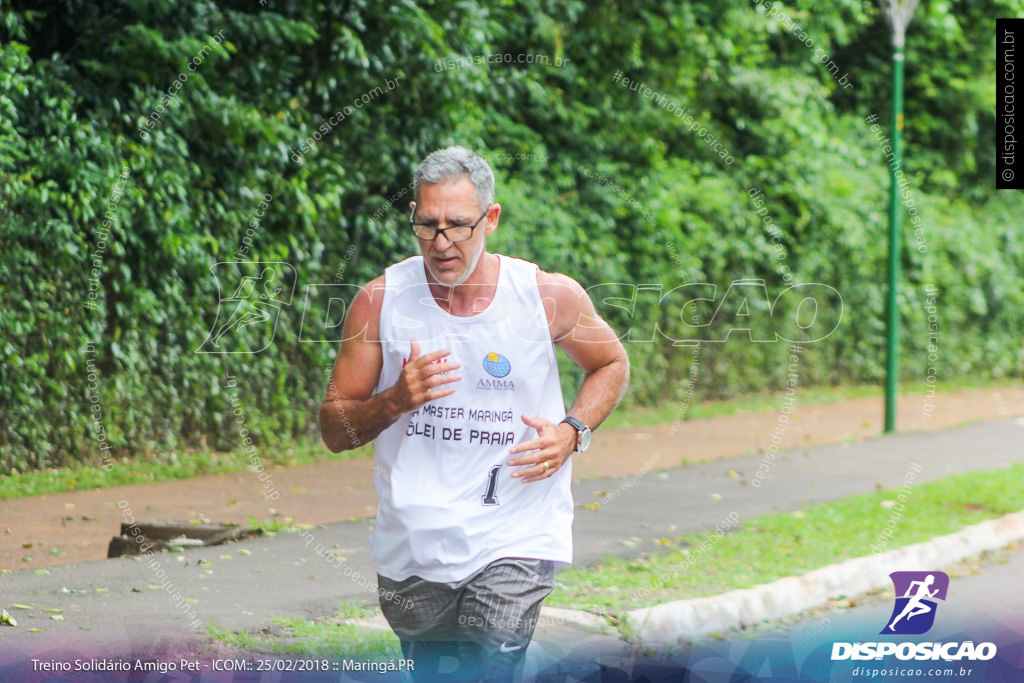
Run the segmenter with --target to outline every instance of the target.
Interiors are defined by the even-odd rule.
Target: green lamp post
[[[895,156],[894,162],[890,166],[890,216],[886,342],[886,365],[884,433],[895,432],[896,404],[896,389],[898,373],[898,291],[902,221],[902,212],[899,199],[898,172],[902,171],[902,156],[904,65],[904,45],[906,28],[919,0],[877,0],[892,29],[893,58],[892,123],[892,145]]]

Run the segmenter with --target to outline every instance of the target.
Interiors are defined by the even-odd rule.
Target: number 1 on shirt
[[[482,504],[486,506],[498,505],[499,502],[496,496],[496,482],[497,476],[501,468],[501,465],[495,465],[490,471],[484,495],[482,497]]]

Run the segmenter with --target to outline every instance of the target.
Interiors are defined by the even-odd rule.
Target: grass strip
[[[380,630],[345,622],[346,620],[371,615],[375,610],[361,606],[343,604],[340,612],[332,618],[310,620],[298,618],[282,617],[272,619],[277,629],[267,629],[255,634],[242,631],[230,632],[213,625],[209,626],[208,633],[213,640],[235,650],[251,653],[368,661],[396,660],[403,657],[399,640],[390,630]]]
[[[240,450],[226,453],[199,451],[179,455],[175,452],[163,458],[117,461],[110,471],[91,465],[80,465],[0,476],[0,500],[81,490],[101,489],[131,484],[170,481],[204,475],[246,471],[254,465],[246,452]],[[305,442],[286,447],[262,450],[257,453],[264,467],[292,467],[328,460],[342,460],[366,457],[372,454],[372,445],[336,454],[329,452],[321,443]]]
[[[891,491],[881,491],[808,506],[795,512],[775,513],[739,520],[739,527],[720,537],[713,533],[690,534],[673,539],[650,539],[652,550],[635,559],[605,558],[597,566],[567,569],[558,575],[556,588],[545,604],[609,613],[676,600],[720,594],[735,589],[748,588],[873,553],[872,545],[882,552],[952,533],[976,523],[1024,509],[1024,462],[1003,468],[952,476]],[[891,519],[895,522],[891,540],[882,535]],[[897,496],[907,496],[901,512]]]

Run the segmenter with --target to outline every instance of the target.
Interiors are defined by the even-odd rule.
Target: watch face
[[[591,442],[592,436],[592,432],[589,427],[588,427],[579,433],[578,453],[581,453],[587,450]]]

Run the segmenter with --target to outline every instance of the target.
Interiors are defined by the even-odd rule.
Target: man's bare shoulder
[[[386,288],[386,279],[384,274],[382,274],[363,285],[356,294],[352,302],[353,309],[360,308],[363,312],[380,311],[383,301]]]
[[[385,274],[381,274],[361,287],[352,300],[347,316],[345,326],[345,340],[360,339],[364,341],[375,341],[380,320],[386,286]]]
[[[387,284],[385,274],[382,274],[363,285],[360,292],[369,297],[371,301],[375,302],[379,305],[383,299]]]
[[[542,299],[553,299],[561,303],[563,299],[567,303],[571,300],[576,300],[586,296],[586,292],[576,280],[569,276],[561,273],[544,271],[538,268],[537,275],[537,283]]]
[[[538,269],[537,274],[538,290],[544,306],[552,339],[557,343],[561,343],[567,335],[571,334],[581,320],[593,315],[593,306],[586,291],[575,279],[562,273],[548,272]]]

